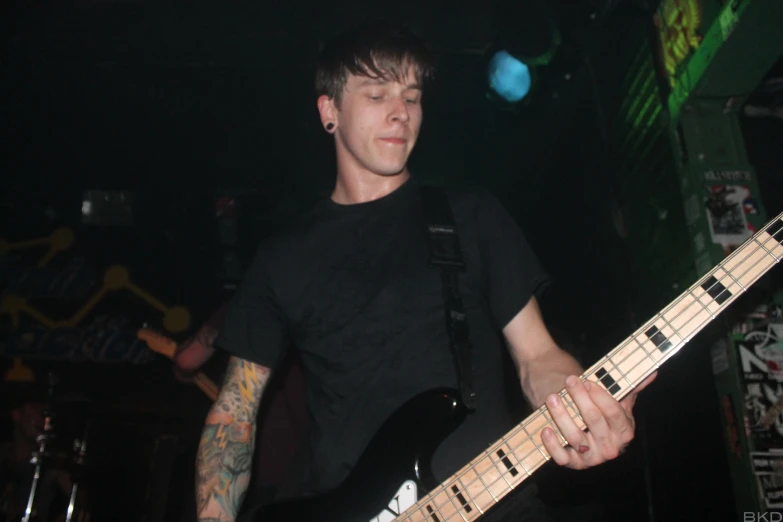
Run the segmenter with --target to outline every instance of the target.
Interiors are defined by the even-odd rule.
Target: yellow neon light
[[[178,333],[186,331],[190,325],[190,314],[186,308],[179,306],[168,307],[148,292],[135,285],[131,280],[128,269],[120,264],[107,268],[104,273],[103,284],[81,307],[70,319],[56,320],[46,316],[30,305],[24,297],[8,293],[4,294],[0,300],[0,314],[9,315],[14,328],[18,328],[20,315],[25,314],[49,329],[75,326],[85,318],[102,300],[108,293],[125,289],[132,293],[163,314],[163,325],[169,332]],[[49,249],[38,263],[38,267],[45,267],[58,253],[70,248],[74,240],[74,234],[70,229],[62,228],[55,231],[48,237],[12,243],[0,238],[0,254],[15,250],[20,250],[49,245]]]
[[[663,63],[671,86],[675,85],[677,78],[678,67],[700,46],[702,37],[698,33],[702,20],[702,0],[664,0],[654,18],[655,23],[659,32]]]

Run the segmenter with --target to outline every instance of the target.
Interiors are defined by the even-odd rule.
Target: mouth
[[[381,141],[393,144],[401,145],[406,143],[407,141],[406,139],[402,138],[390,137],[386,137],[388,138],[379,138]]]

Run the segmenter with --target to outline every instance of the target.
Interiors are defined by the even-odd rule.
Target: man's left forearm
[[[547,395],[558,392],[563,389],[565,379],[570,375],[580,376],[584,370],[575,358],[558,347],[554,346],[535,359],[526,362],[519,367],[519,375],[523,392],[531,404],[537,408],[544,404]]]

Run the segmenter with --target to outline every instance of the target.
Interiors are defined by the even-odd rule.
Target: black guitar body
[[[344,522],[369,522],[380,515],[395,498],[400,487],[409,480],[415,483],[417,500],[438,485],[432,475],[430,465],[431,457],[444,438],[463,422],[467,412],[454,390],[438,389],[425,392],[413,398],[395,412],[384,424],[368,445],[352,471],[346,479],[337,489],[321,495],[301,498],[250,509],[238,518],[237,522],[271,522],[294,521]],[[399,511],[395,503],[380,520],[391,520]]]

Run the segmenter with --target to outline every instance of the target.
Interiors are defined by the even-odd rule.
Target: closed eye
[[[406,103],[412,104],[416,104],[420,102],[421,94],[420,90],[416,89],[408,89],[406,93],[405,99]]]

